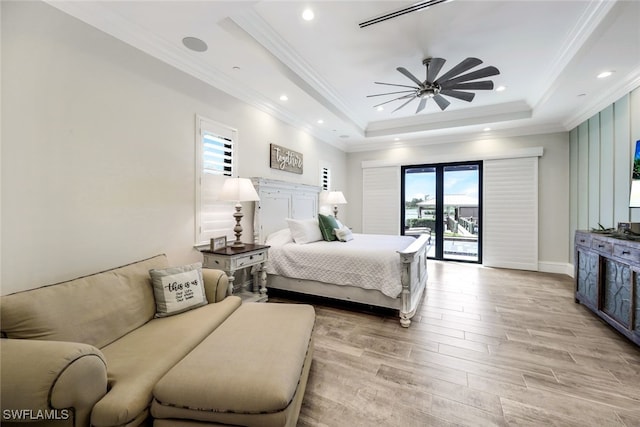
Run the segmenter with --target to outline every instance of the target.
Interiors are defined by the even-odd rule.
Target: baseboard
[[[538,271],[543,272],[551,273],[564,274],[574,278],[574,268],[573,264],[569,263],[549,262],[538,262]]]

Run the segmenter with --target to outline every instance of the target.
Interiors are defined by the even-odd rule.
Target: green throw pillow
[[[320,230],[324,240],[327,241],[335,241],[336,237],[334,234],[333,230],[339,227],[334,217],[326,215],[320,214],[318,216]]]

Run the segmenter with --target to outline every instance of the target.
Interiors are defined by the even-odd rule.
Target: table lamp
[[[249,178],[228,178],[224,183],[221,191],[219,197],[220,200],[231,201],[236,202],[234,216],[236,224],[233,230],[237,239],[230,246],[234,248],[242,248],[246,245],[240,240],[242,232],[241,220],[243,216],[241,202],[252,201],[258,201],[259,197],[250,179]]]
[[[342,192],[340,191],[330,191],[327,197],[326,202],[326,203],[331,204],[335,207],[333,207],[334,217],[337,218],[338,210],[337,204],[346,204],[347,202]]]

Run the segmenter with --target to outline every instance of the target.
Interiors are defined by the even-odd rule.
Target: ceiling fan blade
[[[416,111],[416,114],[420,112],[425,108],[426,104],[428,98],[424,97],[426,98],[421,98],[421,99]]]
[[[410,88],[416,90],[416,91],[420,89],[419,87],[405,85],[388,83],[380,82],[373,82],[376,84],[392,86],[403,87]]]
[[[500,74],[499,70],[493,66],[489,66],[460,76],[451,79],[442,81],[441,85],[445,85],[451,83],[457,83],[469,81],[492,76]]]
[[[495,87],[492,81],[480,81],[463,83],[459,83],[448,81],[441,84],[441,89],[450,89],[473,90],[491,90]]]
[[[444,89],[440,91],[440,95],[444,95],[452,97],[463,100],[469,102],[471,102],[475,96],[475,94],[470,92],[465,92],[448,89]]]
[[[442,58],[431,58],[427,65],[427,69],[426,82],[433,82],[437,76],[440,71],[446,60]]]
[[[437,79],[434,83],[439,83],[445,81],[465,72],[478,65],[482,64],[481,60],[477,58],[471,57],[467,58]]]
[[[414,82],[420,87],[424,86],[423,85],[423,82],[422,82],[418,79],[411,73],[409,71],[402,67],[398,67],[395,69],[410,79]]]
[[[407,101],[392,111],[393,112],[397,111],[405,106],[412,101],[413,101],[413,97]]]
[[[393,92],[378,94],[368,95],[365,97],[374,97],[388,95],[404,93],[415,93],[415,90],[406,90],[402,91]]]
[[[411,101],[415,96],[414,94],[409,94],[411,95],[407,95],[396,98],[383,102],[379,104],[374,105],[373,108],[387,104],[398,100],[410,98]]]
[[[434,100],[443,112],[450,104],[450,102],[444,98],[444,97],[439,94],[436,94],[433,98]]]

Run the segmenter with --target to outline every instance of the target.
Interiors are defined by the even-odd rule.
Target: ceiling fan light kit
[[[401,95],[390,100],[377,104],[374,108],[399,100],[407,100],[393,111],[397,111],[416,99],[421,100],[416,110],[416,114],[422,111],[425,107],[428,99],[433,99],[441,110],[445,110],[451,103],[443,96],[446,96],[471,102],[476,95],[468,90],[492,90],[494,86],[492,80],[476,80],[500,74],[499,70],[493,66],[489,66],[473,71],[469,71],[483,63],[480,59],[471,57],[467,58],[439,77],[437,77],[446,61],[442,58],[427,57],[422,62],[426,69],[426,76],[424,80],[419,79],[406,69],[398,66],[398,71],[413,82],[416,86],[379,82],[373,82],[377,84],[399,87],[405,89],[392,92],[370,95],[366,97],[372,97],[392,95]]]

